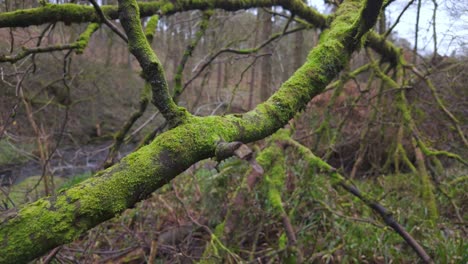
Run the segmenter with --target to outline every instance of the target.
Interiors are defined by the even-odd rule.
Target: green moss
[[[152,102],[166,119],[168,121],[169,127],[174,127],[185,122],[189,113],[184,109],[177,106],[171,96],[170,97],[168,86],[163,67],[155,53],[152,49],[143,31],[140,21],[140,13],[137,2],[134,0],[130,0],[126,1],[120,1],[121,19],[122,25],[128,37],[128,46],[131,53],[135,56],[142,68],[143,72],[142,76],[152,87],[152,92],[153,98]]]
[[[74,206],[69,206],[58,209],[52,205],[52,199],[41,199],[23,208],[18,213],[17,219],[32,219],[33,221],[27,222],[15,220],[10,221],[9,224],[15,224],[17,232],[13,233],[7,232],[3,228],[5,227],[3,223],[0,230],[0,234],[4,241],[0,258],[0,263],[8,263],[8,259],[18,259],[16,263],[23,262],[27,259],[27,252],[37,252],[42,248],[50,246],[57,242],[63,243],[69,239],[73,239],[84,230],[68,229],[73,219]],[[61,235],[59,239],[55,234],[59,233]],[[40,240],[42,243],[36,243],[36,240]],[[3,257],[10,257],[6,259]]]
[[[282,250],[286,248],[287,246],[287,237],[285,233],[282,233],[278,240],[278,249]]]
[[[434,150],[430,150],[423,141],[418,139],[417,142],[417,144],[420,148],[424,155],[428,157],[435,156],[443,156],[454,159],[465,165],[468,165],[468,162],[460,156],[454,153],[448,151]]]
[[[160,167],[157,159],[159,148],[146,147],[141,149],[138,153],[131,154],[118,165],[110,168],[98,177],[91,178],[65,191],[60,192],[57,197],[42,199],[22,209],[16,219],[2,224],[0,232],[0,236],[5,243],[23,254],[27,251],[40,252],[45,248],[52,247],[72,240],[84,231],[107,219],[113,217],[138,201],[146,197],[154,190],[166,183],[163,179],[164,172],[159,171]],[[15,255],[12,249],[4,248],[1,253],[11,259],[22,259],[22,256]],[[23,242],[24,238],[29,236],[34,234],[31,242]],[[35,243],[36,239],[46,239],[47,243]],[[15,231],[12,235],[7,235],[12,227]]]
[[[209,23],[209,20],[213,14],[213,10],[208,10],[203,13],[203,17],[200,24],[200,27],[196,34],[194,39],[190,43],[185,50],[181,61],[177,68],[174,79],[175,86],[174,89],[174,98],[178,98],[182,92],[183,86],[182,82],[183,76],[183,72],[190,56],[192,56],[192,54],[201,39],[205,33]]]
[[[173,6],[172,2],[167,2],[163,4],[160,8],[160,10],[161,14],[165,14],[170,12],[174,10],[174,4]]]
[[[146,26],[145,30],[145,34],[148,41],[149,42],[151,43],[154,37],[155,32],[158,25],[159,20],[159,16],[158,15],[155,15],[151,16]]]
[[[149,83],[145,82],[141,96],[140,101],[144,101],[142,100],[149,101],[150,99],[152,94],[151,85]]]
[[[214,232],[211,234],[211,238],[210,242],[206,247],[204,251],[201,259],[199,263],[202,264],[206,264],[217,263],[212,259],[222,259],[221,253],[223,252],[225,248],[221,247],[219,249],[218,245],[220,245],[220,238],[224,237],[225,224],[224,220],[223,222],[217,225]]]
[[[353,48],[353,44],[349,46],[347,35],[353,30],[348,21],[356,18],[356,13],[347,14],[343,13],[344,18],[337,19],[333,22],[330,30],[324,32],[319,45],[311,51],[305,64],[295,72],[293,76],[283,84],[279,90],[268,100],[263,104],[258,105],[254,111],[256,111],[243,116],[253,119],[259,119],[258,116],[266,117],[268,123],[264,122],[264,127],[274,127],[274,124],[280,125],[284,124],[307,105],[311,98],[322,92],[326,85],[340,72],[344,65],[349,60],[350,52]]]
[[[274,142],[276,135],[269,139],[269,145],[263,150],[259,154],[256,159],[258,163],[264,170],[264,184],[265,190],[267,194],[267,204],[272,207],[274,213],[278,215],[284,214],[285,212],[282,202],[281,194],[283,189],[284,189],[286,176],[285,161],[284,152],[282,148]],[[278,136],[280,138],[285,137],[283,129]]]
[[[52,4],[48,4],[41,7],[29,9],[23,9],[11,12],[7,12],[0,14],[0,27],[25,27],[33,25],[40,25],[46,23],[63,22],[66,24],[75,23],[96,22],[100,21],[98,17],[95,13],[94,8],[90,6],[71,4],[62,4],[58,5]],[[115,12],[117,9],[115,6],[114,8]]]
[[[91,36],[100,26],[98,23],[93,23],[89,24],[86,30],[82,33],[78,39],[75,44],[76,46],[75,52],[78,54],[84,53],[83,52],[84,50],[88,44]]]

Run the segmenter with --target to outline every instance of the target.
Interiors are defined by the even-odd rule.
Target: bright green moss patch
[[[155,15],[151,16],[146,25],[145,32],[146,37],[148,41],[149,42],[151,43],[154,37],[155,32],[158,25],[159,20],[159,16],[158,15]]]
[[[264,183],[263,185],[267,194],[267,204],[272,207],[273,210],[278,216],[285,213],[282,202],[281,194],[283,189],[284,189],[286,176],[285,160],[284,151],[279,145],[275,143],[275,136],[270,138],[268,146],[260,152],[256,159],[259,165],[265,170],[264,175]],[[280,132],[284,132],[284,130]]]
[[[98,23],[91,23],[87,28],[80,36],[76,43],[76,47],[75,51],[78,55],[79,54],[83,53],[84,50],[88,44],[91,36],[100,26]]]

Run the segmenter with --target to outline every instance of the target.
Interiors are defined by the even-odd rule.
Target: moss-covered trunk
[[[323,91],[325,87],[340,71],[348,61],[352,52],[359,48],[362,36],[373,26],[383,1],[346,1],[342,4],[330,29],[324,32],[319,45],[311,51],[305,64],[271,97],[252,111],[242,115],[230,115],[221,117],[213,116],[201,118],[188,116],[186,122],[159,136],[149,145],[128,156],[119,163],[99,173],[95,176],[70,189],[53,196],[26,205],[16,212],[12,212],[0,220],[0,263],[23,263],[40,256],[57,246],[72,241],[85,231],[115,216],[151,194],[197,161],[214,156],[217,145],[220,141],[230,142],[234,141],[251,142],[270,135],[283,126],[315,96]],[[255,1],[241,1],[247,3]]]

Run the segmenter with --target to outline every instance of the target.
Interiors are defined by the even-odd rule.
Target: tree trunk
[[[249,86],[249,95],[248,108],[249,110],[253,108],[254,103],[255,91],[256,71],[256,66],[255,63],[252,67],[251,72],[251,76]],[[256,30],[254,40],[253,47],[256,47],[258,43],[259,31],[260,30]],[[258,29],[261,20],[259,15],[257,15],[257,19],[256,28]]]
[[[262,103],[267,100],[271,93],[272,75],[272,56],[273,50],[271,46],[272,45],[268,45],[264,48],[264,52],[269,54],[271,54],[262,58],[261,67],[260,93],[260,99]],[[269,13],[262,10],[258,13],[262,22],[261,40],[265,41],[271,37],[272,33],[272,28],[273,24],[272,19],[272,15]]]
[[[300,31],[296,33],[294,47],[295,45],[294,56],[294,70],[298,69],[303,63],[304,59],[304,32],[302,31]]]

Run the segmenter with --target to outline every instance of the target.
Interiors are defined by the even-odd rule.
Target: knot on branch
[[[235,141],[237,142],[232,142],[228,143],[226,142],[222,142],[218,143],[218,144],[215,151],[215,157],[217,161],[221,161],[235,155],[241,159],[249,159],[253,153],[252,150],[241,142]]]
[[[192,116],[184,107],[180,107],[176,106],[175,109],[166,109],[166,111],[161,111],[161,112],[167,119],[169,128],[173,128],[188,122]]]

